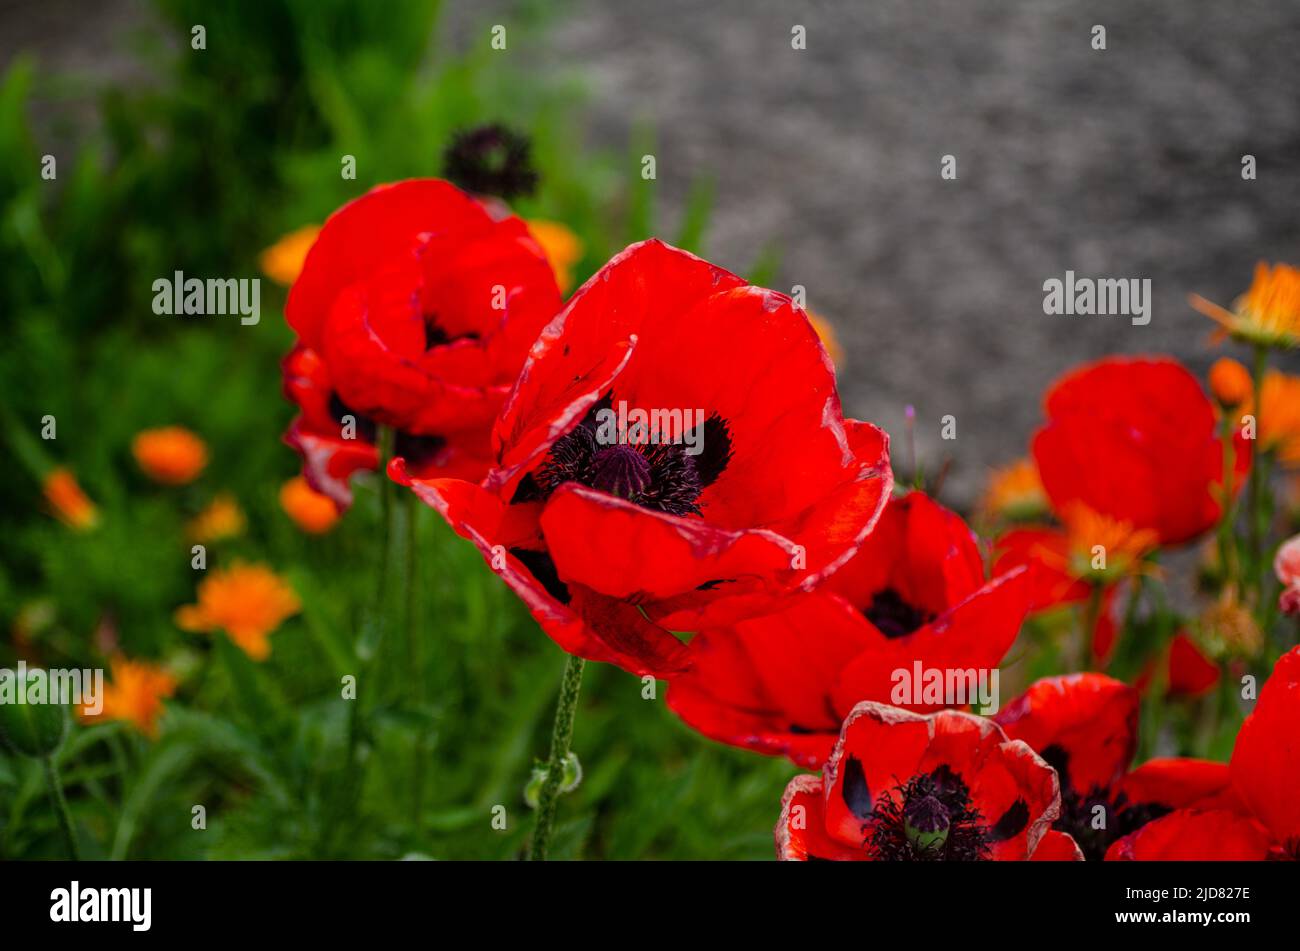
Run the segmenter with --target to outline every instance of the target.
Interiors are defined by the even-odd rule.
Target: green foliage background
[[[152,281],[180,269],[193,276],[255,276],[260,249],[382,181],[439,173],[441,152],[455,129],[501,120],[531,135],[542,187],[515,210],[565,222],[586,244],[581,279],[629,240],[653,233],[655,209],[634,161],[649,140],[643,131],[624,157],[585,153],[575,121],[583,90],[573,78],[524,76],[488,46],[486,24],[460,53],[439,32],[439,5],[421,0],[364,4],[333,0],[156,0],[162,31],[141,42],[156,81],[106,90],[94,135],[79,128],[75,155],[59,153],[56,181],[40,179],[41,155],[30,121],[32,91],[60,88],[28,60],[10,66],[0,87],[1,424],[11,465],[0,467],[0,620],[32,632],[24,657],[51,667],[106,666],[102,633],[110,630],[126,655],[168,663],[183,676],[154,742],[127,724],[75,725],[58,758],[84,851],[91,858],[510,858],[525,844],[532,817],[521,796],[535,757],[544,756],[563,657],[473,551],[426,509],[418,512],[417,650],[381,658],[355,768],[347,768],[348,704],[340,698],[340,677],[356,669],[361,612],[372,596],[380,520],[374,483],[359,486],[357,503],[330,535],[314,540],[300,533],[277,506],[278,487],[299,468],[280,437],[293,412],[280,393],[279,363],[292,338],[279,313],[284,293],[263,279],[262,320],[158,317],[150,309]],[[687,730],[635,678],[603,665],[588,666],[574,743],[587,771],[579,791],[562,799],[554,855],[593,858],[765,858],[789,765],[713,745]],[[272,636],[272,658],[256,665],[224,639],[178,631],[172,612],[195,597],[184,523],[219,491],[233,492],[250,520],[244,537],[209,548],[209,567],[241,559],[266,563],[289,578],[305,608]],[[59,858],[64,854],[38,763],[0,751],[0,858]],[[128,446],[140,428],[186,425],[208,442],[212,461],[198,482],[180,489],[153,486],[136,470]],[[95,532],[74,534],[44,512],[39,479],[52,464],[69,466],[102,513]],[[707,220],[709,188],[700,182],[675,240],[698,251]],[[545,27],[540,4],[524,4],[511,18],[511,42]],[[206,26],[206,50],[190,49],[190,25]],[[339,175],[345,153],[357,156],[357,180]],[[57,440],[40,441],[40,420],[57,419]],[[191,829],[193,806],[206,808],[207,830]],[[497,804],[506,807],[507,830],[490,825]],[[20,656],[6,636],[0,667]]]

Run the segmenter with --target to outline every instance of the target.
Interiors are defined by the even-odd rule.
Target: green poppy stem
[[[80,862],[81,854],[57,768],[51,755],[47,754],[41,758],[48,791],[55,808],[61,830],[71,859]]]
[[[1263,385],[1267,369],[1269,352],[1267,346],[1257,345],[1255,349],[1255,362],[1253,380],[1253,404],[1255,441],[1248,486],[1248,523],[1249,555],[1248,566],[1250,571],[1249,588],[1257,593],[1262,592],[1264,566],[1263,543],[1266,532],[1263,524],[1264,484],[1264,455],[1260,447]]]
[[[559,792],[571,744],[575,714],[585,662],[582,658],[569,654],[564,669],[553,728],[550,753],[545,779],[539,794],[535,827],[528,858],[532,861],[545,861],[549,847]]]

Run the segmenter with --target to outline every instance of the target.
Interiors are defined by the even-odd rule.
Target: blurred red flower
[[[908,702],[894,691],[904,670],[911,685],[916,662],[925,670],[986,672],[998,666],[1016,638],[1028,606],[1028,577],[1023,566],[986,582],[982,558],[974,536],[960,517],[916,491],[890,501],[857,554],[816,592],[790,597],[789,606],[779,612],[700,632],[690,643],[691,668],[671,680],[666,703],[688,724],[713,739],[766,753],[786,755],[802,766],[819,767],[832,752],[843,718],[862,700],[874,700],[925,712],[963,703]],[[972,691],[964,704],[978,702]]]
[[[1188,542],[1214,525],[1220,517],[1224,455],[1214,407],[1193,375],[1172,358],[1131,358],[1111,357],[1078,368],[1056,381],[1044,398],[1047,422],[1033,437],[1032,449],[1046,493],[1058,513],[1076,501],[1105,516],[1156,532],[1162,545]],[[1249,441],[1237,438],[1235,491],[1250,463]]]
[[[870,424],[843,420],[831,364],[804,314],[785,296],[751,286],[705,261],[654,240],[621,252],[579,290],[537,340],[494,428],[495,466],[483,483],[423,477],[398,458],[389,471],[442,514],[459,534],[474,541],[551,637],[567,651],[640,673],[668,674],[686,666],[687,647],[671,633],[727,623],[774,608],[782,597],[817,585],[852,556],[874,525],[892,485],[886,434]],[[652,421],[644,433],[602,431],[612,414],[631,420],[639,411]]]
[[[1023,741],[1009,740],[992,720],[950,710],[923,715],[868,701],[857,706],[845,720],[839,740],[820,775],[799,775],[787,787],[775,833],[777,856],[783,860],[951,861],[1024,860],[1033,856],[1057,816],[1060,802],[1056,772]],[[1062,836],[1053,836],[1050,847],[1053,858],[1079,858]]]
[[[376,424],[394,427],[401,452],[424,470],[480,479],[488,467],[488,433],[535,337],[560,307],[560,295],[547,259],[522,220],[488,207],[441,180],[416,179],[378,187],[331,214],[312,246],[287,299],[286,318],[300,338],[285,364],[285,392],[303,411],[285,437],[303,455],[312,486],[345,506],[348,502],[347,474],[378,465],[372,439]],[[339,419],[351,416],[358,426],[346,433]]]

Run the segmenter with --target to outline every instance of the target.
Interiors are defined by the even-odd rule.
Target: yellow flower
[[[302,604],[292,588],[270,569],[264,566],[237,563],[227,570],[215,570],[198,585],[197,604],[181,606],[175,614],[176,622],[182,629],[193,632],[211,632],[221,629],[254,660],[264,660],[270,653],[269,635],[287,618],[299,612]]]
[[[320,227],[315,225],[307,225],[283,236],[274,244],[262,252],[259,258],[260,269],[272,280],[284,286],[289,286],[295,281],[301,271],[308,252],[314,243],[320,231]]]
[[[332,499],[314,490],[303,476],[299,475],[284,483],[279,494],[280,503],[283,509],[301,530],[310,534],[321,534],[330,530],[340,516],[337,507]]]
[[[193,541],[206,544],[238,536],[243,533],[246,526],[246,519],[244,513],[233,496],[228,493],[220,493],[211,502],[188,523],[187,533]]]
[[[170,426],[146,430],[137,434],[132,443],[132,453],[143,472],[156,482],[169,485],[181,485],[193,481],[207,464],[208,456],[206,445],[198,436],[183,427]]]
[[[526,222],[527,228],[534,239],[540,246],[552,268],[558,286],[562,293],[567,293],[573,283],[573,266],[581,260],[584,248],[580,239],[567,227],[561,223],[542,219],[534,219]]]
[[[831,324],[820,315],[810,310],[805,310],[806,315],[834,364],[838,365],[842,362],[844,354]]]
[[[78,531],[87,531],[97,526],[99,517],[97,508],[83,492],[72,473],[66,468],[59,467],[50,471],[45,477],[42,488],[44,496],[50,506],[53,513],[62,523]]]
[[[1076,502],[1069,504],[1061,514],[1069,540],[1071,574],[1079,578],[1108,581],[1124,575],[1142,573],[1146,570],[1142,563],[1143,558],[1157,547],[1159,539],[1158,533],[1149,529],[1137,529],[1128,521],[1114,519],[1096,511],[1081,503]]]
[[[1049,503],[1035,464],[1032,459],[1022,458],[993,472],[979,507],[981,512],[987,517],[1018,521],[1028,520],[1047,513],[1049,509]]]
[[[177,685],[176,678],[164,669],[146,662],[131,660],[119,654],[110,659],[111,682],[104,685],[102,707],[98,714],[92,713],[84,705],[78,710],[81,720],[92,721],[101,718],[111,720],[126,720],[132,722],[149,737],[156,738],[158,731],[157,720],[163,709],[162,700],[173,695]]]
[[[1192,295],[1190,299],[1192,306],[1221,325],[1222,333],[1251,344],[1288,349],[1300,347],[1300,270],[1280,262],[1271,268],[1264,262],[1258,262],[1253,280],[1247,292],[1238,298],[1230,311],[1197,295]]]

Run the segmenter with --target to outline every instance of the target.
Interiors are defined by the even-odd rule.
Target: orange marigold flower
[[[72,473],[67,468],[59,467],[50,471],[44,479],[42,488],[44,496],[50,506],[53,513],[62,523],[78,531],[88,531],[97,525],[99,517],[97,508],[80,487]]]
[[[1245,398],[1235,405],[1239,408],[1239,416],[1256,415],[1256,439],[1262,451],[1275,451],[1279,460],[1287,468],[1300,467],[1300,377],[1271,369],[1265,376],[1261,391],[1261,410],[1256,414],[1252,389],[1248,390]],[[1248,384],[1251,377],[1246,373]]]
[[[1190,301],[1193,307],[1215,320],[1222,328],[1221,334],[1252,344],[1288,349],[1300,347],[1300,270],[1282,263],[1270,267],[1266,262],[1258,262],[1253,280],[1247,292],[1238,298],[1230,311],[1197,295],[1192,295]]]
[[[148,737],[156,738],[158,731],[157,720],[163,709],[162,700],[174,694],[177,684],[176,678],[163,668],[143,661],[131,660],[119,654],[110,659],[111,682],[104,684],[102,706],[98,713],[91,712],[84,704],[78,710],[79,717],[85,722],[99,719],[131,721]]]
[[[1210,369],[1208,379],[1210,388],[1216,400],[1222,407],[1229,408],[1243,405],[1251,401],[1253,388],[1251,373],[1243,364],[1232,358],[1224,357],[1217,359]]]
[[[838,365],[843,361],[844,353],[832,326],[830,322],[820,315],[812,311],[805,311],[807,317],[834,364]]]
[[[174,617],[178,626],[187,631],[209,633],[221,629],[254,660],[264,660],[270,653],[269,635],[287,618],[299,612],[302,604],[293,589],[266,566],[237,563],[228,569],[214,571],[198,585],[197,604],[181,606]]]
[[[206,445],[198,436],[183,427],[170,426],[141,431],[135,437],[132,444],[132,452],[140,468],[154,481],[169,485],[181,485],[193,481],[207,464],[208,456]]]
[[[187,527],[187,533],[192,540],[201,543],[209,543],[235,537],[243,533],[246,526],[245,514],[233,496],[228,493],[221,493],[190,521]]]
[[[329,531],[339,518],[339,511],[334,501],[327,496],[314,490],[303,476],[299,475],[285,482],[281,488],[279,495],[281,507],[298,526],[302,530],[310,534],[319,534]]]
[[[1258,440],[1265,450],[1275,451],[1280,462],[1288,468],[1300,467],[1300,377],[1277,371],[1270,371],[1265,377],[1261,392],[1262,407],[1258,419]]]
[[[987,517],[1018,521],[1028,520],[1049,512],[1049,503],[1034,462],[1031,458],[1022,458],[1010,464],[994,470],[979,506],[981,512]]]
[[[285,235],[260,254],[259,263],[261,270],[272,280],[279,284],[286,286],[292,285],[301,271],[307,254],[320,232],[320,227],[316,225],[307,225]]]
[[[540,246],[552,269],[556,283],[562,293],[566,293],[572,287],[574,279],[573,268],[582,258],[584,247],[577,235],[562,223],[541,219],[533,219],[525,222],[529,232]]]
[[[1115,519],[1097,512],[1084,504],[1075,502],[1069,505],[1061,514],[1069,539],[1070,573],[1080,578],[1109,581],[1124,575],[1143,573],[1143,558],[1158,546],[1159,534],[1152,529],[1136,529],[1131,522]]]

